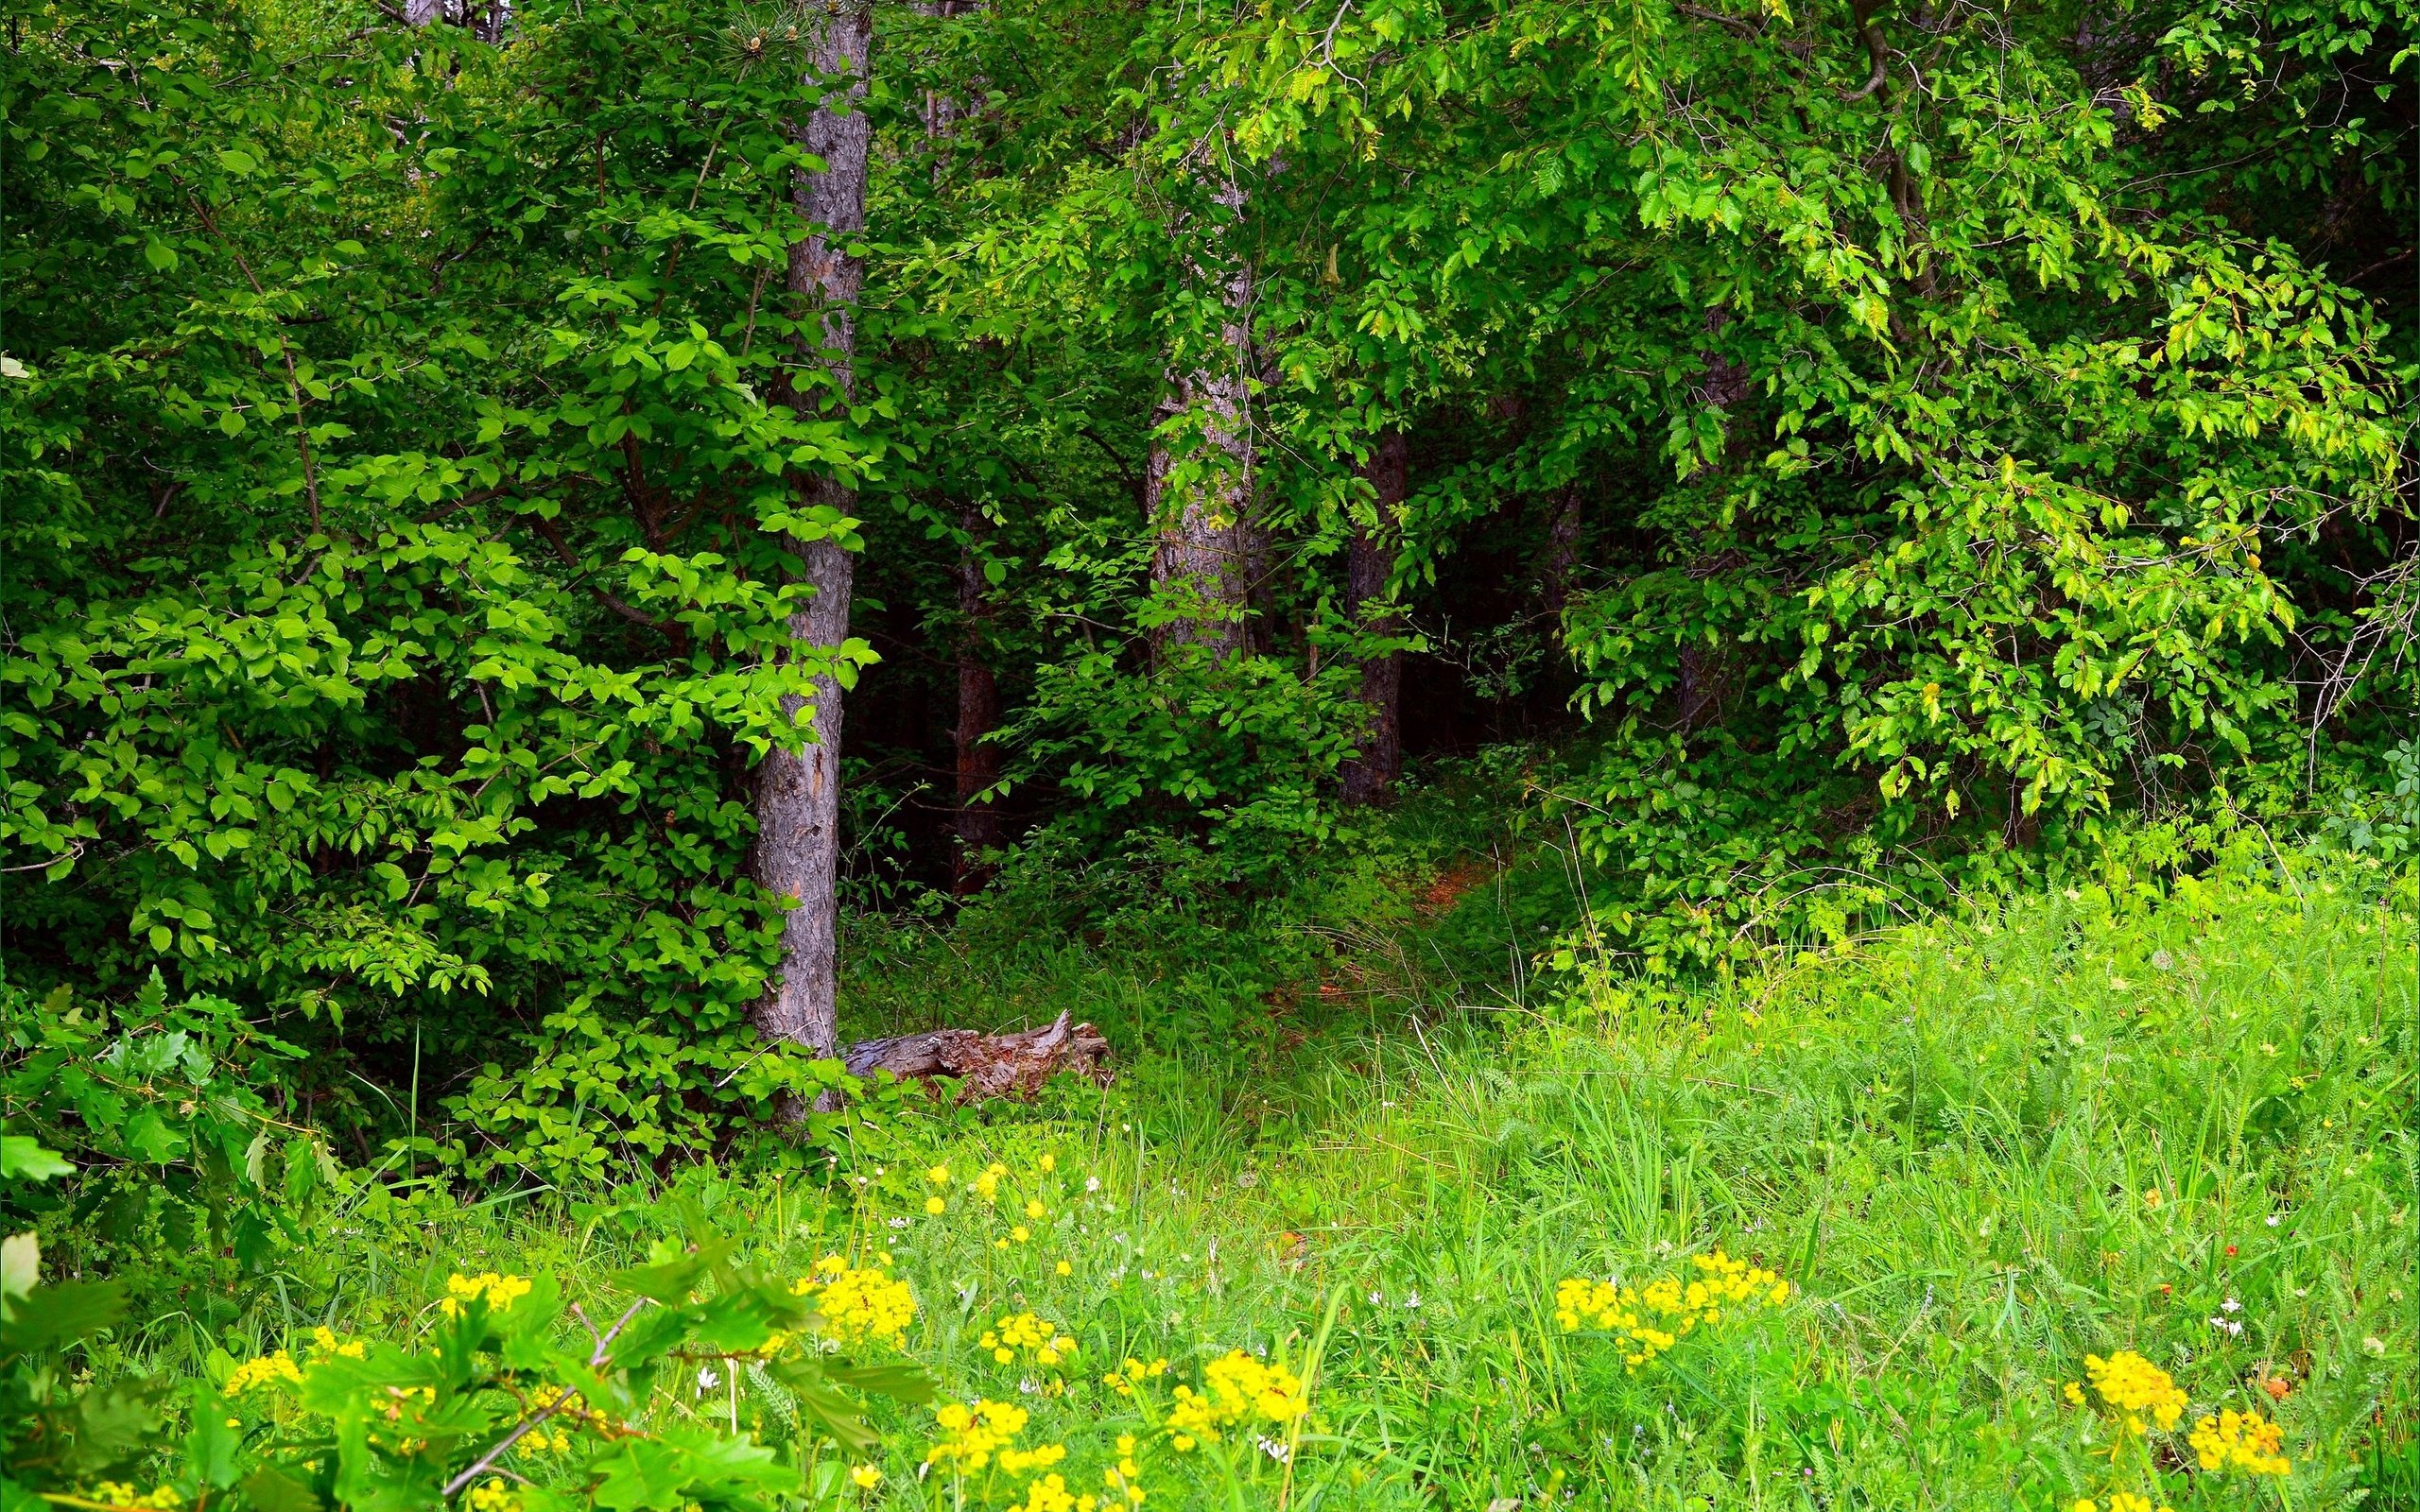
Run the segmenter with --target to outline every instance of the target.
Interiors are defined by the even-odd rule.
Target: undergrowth
[[[1146,1486],[1153,1506],[2059,1507],[2414,1505],[2413,884],[2357,859],[2051,890],[1809,948],[1732,980],[1628,994],[1589,977],[1466,1001],[1440,936],[1519,936],[1495,867],[1397,841],[1346,868],[1338,908],[1264,915],[1175,972],[1130,937],[936,956],[947,941],[899,939],[875,977],[910,1015],[1037,1017],[1065,1007],[1110,1023],[1130,1057],[1113,1089],[1060,1088],[1031,1108],[904,1109],[856,1129],[819,1177],[688,1169],[666,1183],[459,1200],[429,1179],[356,1185],[289,1263],[225,1296],[188,1283],[182,1305],[92,1348],[91,1370],[211,1377],[326,1329],[408,1337],[455,1275],[555,1273],[577,1297],[684,1232],[717,1232],[776,1275],[807,1277],[829,1255],[905,1282],[916,1302],[899,1353],[932,1369],[944,1400],[1010,1403],[1031,1418],[977,1473],[934,1446],[965,1437],[927,1407],[873,1402],[882,1445],[845,1490],[877,1504],[1021,1504],[1055,1473],[1071,1498]],[[1642,1350],[1650,1283],[1690,1280],[1719,1253],[1772,1272],[1780,1291]],[[660,1378],[648,1412],[780,1434],[782,1391],[758,1372],[707,1369]],[[1184,1416],[1250,1368],[1270,1415]],[[1228,1043],[1167,1027],[1226,1004]],[[2229,1445],[2274,1431],[2275,1457]]]

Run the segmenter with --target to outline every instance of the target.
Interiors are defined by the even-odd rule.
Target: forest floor
[[[1056,1089],[1039,1106],[908,1112],[859,1129],[821,1177],[690,1172],[665,1190],[465,1204],[438,1193],[356,1211],[327,1240],[329,1270],[283,1287],[217,1336],[169,1323],[144,1341],[158,1365],[216,1367],[308,1332],[403,1329],[454,1271],[553,1272],[593,1288],[683,1220],[744,1237],[750,1256],[804,1276],[826,1254],[891,1269],[919,1301],[906,1347],[955,1399],[1010,1401],[1030,1411],[1017,1444],[1060,1447],[1070,1491],[1099,1491],[1127,1435],[1151,1507],[1990,1507],[2130,1509],[2420,1505],[2414,1453],[2413,907],[2359,873],[2180,885],[2162,899],[2066,891],[1900,928],[1649,1008],[1605,994],[1548,1005],[1518,989],[1522,915],[1493,860],[1408,845],[1338,867],[1318,911],[1161,950],[1033,936],[1013,962],[952,936],[867,942],[860,993],[889,992],[893,1020],[1034,1021],[1063,1006],[1103,1022],[1125,1054],[1115,1087]],[[960,1484],[925,1466],[930,1409],[876,1404],[886,1444],[873,1505],[1053,1505],[996,1461]],[[1173,1437],[1150,1429],[1231,1350],[1305,1379],[1309,1415]],[[747,1374],[667,1389],[662,1412],[779,1419],[778,1391]],[[1717,1252],[1775,1273],[1714,1308],[1651,1283],[1720,1278]],[[1066,1357],[996,1335],[1024,1314],[1077,1342]]]

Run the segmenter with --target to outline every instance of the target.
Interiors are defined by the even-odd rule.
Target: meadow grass
[[[691,1172],[662,1190],[462,1204],[435,1191],[359,1202],[320,1241],[329,1268],[272,1288],[235,1324],[156,1323],[131,1354],[177,1369],[215,1348],[239,1359],[309,1328],[406,1332],[452,1272],[551,1270],[588,1289],[686,1225],[745,1237],[751,1256],[803,1276],[825,1254],[892,1268],[920,1303],[906,1344],[954,1400],[994,1399],[1030,1411],[1020,1444],[1064,1446],[1068,1492],[1099,1493],[1128,1435],[1150,1506],[1516,1507],[2123,1507],[2398,1506],[2420,1504],[2413,1475],[2415,945],[2411,894],[2348,868],[2282,881],[2182,882],[2161,899],[2076,889],[1893,930],[1677,1000],[1589,997],[1455,1014],[1409,993],[1387,1013],[1366,994],[1285,1053],[1282,1010],[1246,963],[1234,968],[1254,1040],[1241,1052],[1183,1041],[1142,1056],[1113,1090],[1060,1088],[1036,1108],[911,1113],[866,1128],[818,1179]],[[1776,1270],[1794,1289],[1786,1305],[1734,1310],[1634,1370],[1619,1341],[1555,1316],[1559,1282],[1685,1276],[1714,1248]],[[1306,1415],[1247,1421],[1184,1453],[1150,1429],[1229,1351],[1282,1364],[1305,1383]],[[1015,1505],[1036,1475],[922,1470],[935,1431],[930,1410],[876,1404],[887,1446],[872,1504]],[[1112,952],[1062,956],[1028,1008],[1148,1016],[1150,971]],[[2087,1357],[2129,1349],[2168,1373],[2190,1400],[2172,1431],[2134,1432],[2087,1387]],[[2277,1423],[2291,1474],[2202,1473],[2187,1438],[2198,1418],[2231,1408]],[[749,1375],[664,1381],[655,1410],[784,1427],[779,1388]],[[1402,978],[1390,948],[1331,955],[1296,995]],[[1028,1312],[1079,1342],[1055,1368],[982,1338]],[[1400,887],[1372,924],[1421,928],[1416,894]]]

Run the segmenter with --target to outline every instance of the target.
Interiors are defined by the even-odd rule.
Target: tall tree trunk
[[[957,808],[955,816],[954,895],[964,899],[982,889],[994,871],[980,854],[1001,846],[1003,825],[996,806],[977,799],[999,781],[1002,764],[1000,748],[986,739],[999,725],[999,701],[996,679],[986,655],[985,633],[994,610],[987,583],[973,547],[985,522],[971,505],[960,512],[967,541],[959,568],[959,634],[957,656],[958,716],[955,731]]]
[[[1219,351],[1211,364],[1173,374],[1157,416],[1162,421],[1188,411],[1200,417],[1204,445],[1186,459],[1194,475],[1173,504],[1167,497],[1174,460],[1164,440],[1154,439],[1146,471],[1146,508],[1158,537],[1151,571],[1153,588],[1185,608],[1181,617],[1159,631],[1158,645],[1195,644],[1220,658],[1243,647],[1250,579],[1248,534],[1255,459],[1251,406],[1253,274],[1230,241],[1241,232],[1245,196],[1232,179],[1216,198],[1230,217],[1211,232],[1205,260],[1190,269],[1198,280],[1217,283],[1222,307]]]
[[[778,897],[796,901],[785,919],[781,973],[755,1011],[761,1033],[829,1056],[837,1050],[837,994],[839,757],[842,728],[841,690],[828,674],[815,680],[808,743],[799,749],[775,748],[760,766],[757,795],[756,880]],[[822,172],[797,171],[793,183],[793,208],[812,229],[788,250],[787,288],[801,309],[821,311],[821,351],[802,339],[787,401],[804,414],[846,403],[854,394],[855,308],[863,282],[863,264],[845,248],[863,230],[870,122],[863,109],[872,30],[870,0],[853,0],[849,7],[825,16],[814,45],[813,70],[827,86],[847,79],[843,99],[820,105],[796,133],[802,146],[825,164]],[[792,637],[808,645],[835,648],[847,640],[854,561],[835,541],[791,541],[814,594],[789,623]],[[797,482],[802,502],[852,511],[856,492],[826,474],[810,474]],[[819,367],[826,383],[818,386],[808,374]],[[794,718],[803,700],[786,701]]]
[[[1390,636],[1401,633],[1400,616],[1374,606],[1385,597],[1393,563],[1396,513],[1408,494],[1408,440],[1403,432],[1391,429],[1377,438],[1364,473],[1376,495],[1375,527],[1357,527],[1347,555],[1348,592],[1365,634]],[[1400,710],[1401,653],[1390,650],[1362,661],[1360,697],[1367,710],[1367,724],[1357,755],[1341,772],[1344,801],[1351,806],[1384,804],[1400,774],[1402,759]]]

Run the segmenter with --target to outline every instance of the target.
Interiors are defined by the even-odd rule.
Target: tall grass
[[[1765,975],[1648,1007],[1615,995],[1475,1016],[1353,1008],[1361,1028],[1310,1041],[1282,1075],[1270,1052],[1181,1043],[1148,1057],[1112,1091],[1060,1091],[1037,1109],[914,1115],[868,1130],[825,1180],[691,1174],[668,1192],[460,1205],[436,1192],[362,1202],[319,1237],[327,1268],[268,1286],[235,1324],[156,1323],[131,1352],[154,1368],[194,1368],[212,1348],[240,1356],[312,1324],[399,1331],[454,1269],[557,1270],[580,1288],[642,1257],[678,1206],[802,1273],[821,1253],[890,1251],[922,1301],[913,1348],[954,1394],[1020,1400],[1077,1465],[1102,1460],[1137,1408],[1098,1383],[1127,1356],[1172,1361],[1171,1382],[1232,1347],[1300,1361],[1320,1341],[1312,1421],[1290,1467],[1236,1483],[1157,1465],[1153,1505],[1754,1507],[2056,1507],[2135,1488],[2171,1507],[2420,1505],[2413,1470],[2415,945],[2411,891],[2381,902],[2375,877],[2347,869],[2284,884],[2185,884],[2158,902],[2072,890],[1800,956]],[[1712,1329],[1634,1374],[1605,1339],[1559,1327],[1550,1300],[1562,1278],[1660,1276],[1715,1246],[1778,1269],[1801,1293],[1777,1317]],[[2172,1373],[2200,1413],[2251,1406],[2280,1422],[2295,1469],[2283,1484],[2198,1474],[2166,1436],[2110,1457],[2106,1425],[2064,1400],[2088,1355],[2128,1349]],[[1083,1349],[1065,1391],[976,1347],[996,1314],[1028,1309],[1076,1331]],[[1148,1018],[1150,977],[1096,956],[1056,968],[1058,993],[1109,982],[1126,1011]],[[890,1413],[888,1496],[912,1503],[928,1417]],[[963,1191],[989,1161],[1009,1168],[998,1209]],[[728,1403],[675,1385],[661,1410],[720,1413]],[[1024,1242],[1002,1243],[1028,1197],[1048,1208]]]

